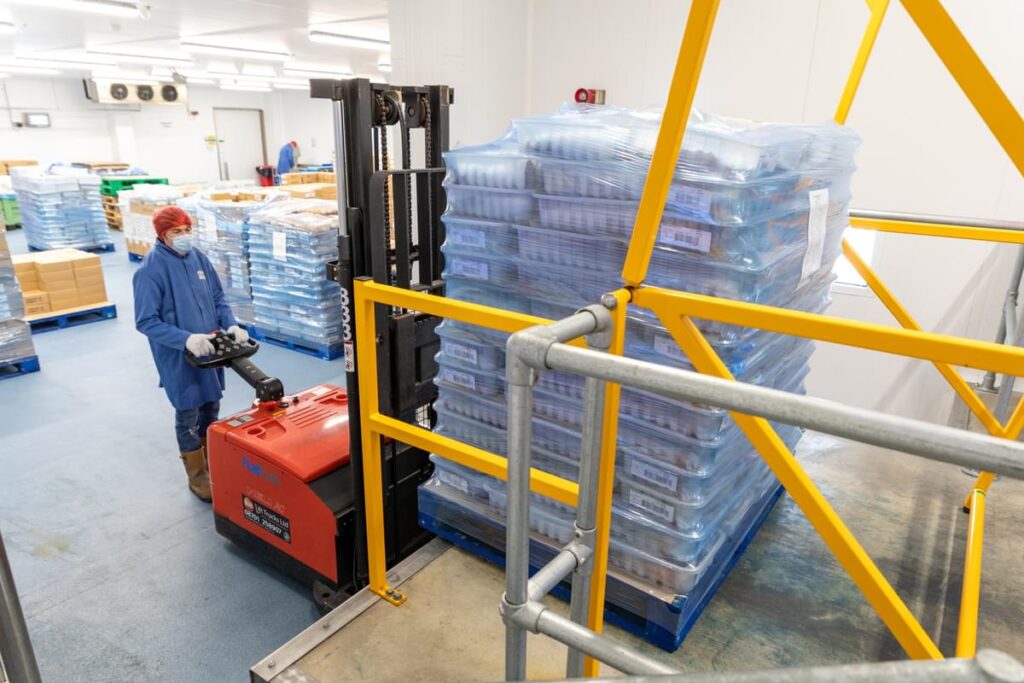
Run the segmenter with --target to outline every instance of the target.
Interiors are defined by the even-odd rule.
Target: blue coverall
[[[192,333],[210,333],[220,329],[226,330],[237,323],[226,301],[219,277],[207,257],[194,247],[184,257],[158,240],[155,247],[145,258],[133,278],[136,329],[148,338],[160,382],[176,412],[176,429],[180,451],[185,452],[197,450],[209,424],[217,419],[224,386],[224,369],[198,369],[189,364],[185,355],[185,341]]]
[[[291,172],[295,165],[295,161],[294,150],[290,143],[286,143],[281,149],[279,153],[279,160],[277,166],[277,170],[278,174],[282,174]]]

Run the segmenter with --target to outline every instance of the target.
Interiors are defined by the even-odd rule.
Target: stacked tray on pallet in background
[[[6,232],[0,226],[0,379],[6,374],[4,368],[17,364],[21,361],[35,358],[35,352],[29,325],[22,320],[25,313],[22,291],[17,278],[6,238]]]
[[[620,275],[660,120],[646,112],[569,107],[558,114],[517,120],[506,138],[491,144],[447,152],[446,286],[449,297],[557,320],[621,286]],[[850,185],[859,137],[839,126],[757,124],[694,113],[688,126],[647,277],[649,285],[819,313],[828,306],[833,267],[848,220]],[[758,521],[779,484],[725,411],[625,387],[622,392],[609,564],[612,570],[674,604],[679,596],[708,595]],[[505,388],[505,334],[449,321],[439,328],[437,432],[502,455],[508,439]],[[708,321],[694,321],[737,379],[801,394],[813,348],[811,341]],[[573,481],[578,477],[583,379],[550,370],[542,374],[534,391],[533,466]],[[502,524],[505,514],[505,483],[436,457],[436,474],[420,493],[447,527],[468,535],[480,527],[480,514]],[[631,357],[684,369],[694,369],[653,313],[631,308],[627,324],[626,353]],[[531,530],[554,548],[570,540],[574,511],[538,496],[531,506]],[[802,434],[798,428],[776,425],[780,437],[792,449]],[[679,645],[679,630],[659,644]],[[675,626],[682,629],[688,615],[680,614]]]
[[[337,202],[317,199],[292,199],[274,203],[252,214],[249,219],[248,243],[255,322],[259,334],[271,339],[286,340],[317,349],[338,344],[342,339],[342,302],[340,285],[326,278],[326,263],[338,259],[338,237]]]
[[[251,214],[272,202],[285,198],[282,194],[272,191],[253,190],[226,191],[212,190],[198,194],[194,204],[198,220],[198,230],[196,234],[196,244],[210,260],[218,274],[228,302],[236,319],[242,324],[252,326],[255,318],[251,285],[248,238],[249,234],[248,218]]]
[[[112,245],[100,193],[100,178],[72,168],[57,168],[54,173],[43,172],[39,167],[19,167],[12,170],[11,181],[16,194],[28,245],[35,250],[43,250],[69,247],[83,249],[105,249]]]

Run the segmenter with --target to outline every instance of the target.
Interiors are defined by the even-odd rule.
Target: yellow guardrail
[[[613,292],[615,332],[610,353],[622,355],[627,306],[633,305],[653,310],[700,373],[735,380],[691,319],[700,318],[833,342],[931,361],[993,435],[1014,439],[1024,428],[1024,399],[1003,426],[952,366],[972,367],[1024,376],[1024,349],[925,332],[847,242],[843,251],[903,329],[644,286],[669,187],[718,8],[718,0],[693,0],[676,64],[668,99],[622,274],[627,287]],[[376,338],[373,307],[380,304],[418,311],[511,333],[548,320],[359,280],[354,289],[363,448],[370,589],[397,605],[406,597],[387,583],[384,547],[383,498],[380,466],[381,438],[388,437],[422,448],[499,478],[507,477],[505,458],[380,414],[378,404]],[[906,652],[913,658],[943,658],[941,652],[767,421],[750,415],[732,414],[738,424]],[[938,0],[899,0],[1016,165],[1024,174],[1024,122]],[[593,577],[588,628],[602,631],[620,389],[612,383],[606,392]],[[982,472],[964,504],[971,512],[956,657],[973,657],[976,645],[985,498],[994,475]],[[927,236],[1024,243],[1024,232],[967,226],[853,218],[854,227]],[[845,123],[891,0],[867,0],[870,18],[836,112],[835,121]],[[575,504],[578,484],[533,469],[530,489],[570,505]],[[585,674],[597,675],[597,662],[588,658]]]

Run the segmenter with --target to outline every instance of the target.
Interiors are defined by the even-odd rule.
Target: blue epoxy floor
[[[158,382],[145,339],[133,329],[131,279],[136,265],[128,262],[121,233],[114,233],[117,252],[102,255],[108,293],[118,309],[118,319],[36,335],[34,340],[43,371],[0,382],[0,523],[45,681],[246,681],[250,666],[313,621],[317,615],[305,591],[235,549],[215,533],[210,508],[189,494],[173,435],[173,412]],[[266,345],[254,359],[267,373],[282,378],[287,391],[325,382],[344,383],[341,361],[327,362]],[[253,398],[251,389],[230,372],[222,415],[247,407]],[[13,253],[27,252],[22,231],[7,233]]]

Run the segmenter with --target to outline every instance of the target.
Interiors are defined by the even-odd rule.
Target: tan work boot
[[[201,500],[208,503],[212,501],[212,499],[209,476],[205,469],[205,465],[203,457],[203,449],[186,452],[181,453],[181,458],[184,464],[186,472],[188,476],[188,485],[191,492]]]

